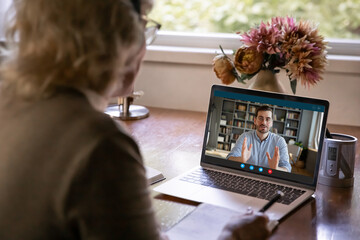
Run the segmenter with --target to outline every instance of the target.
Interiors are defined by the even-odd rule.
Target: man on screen
[[[273,124],[273,117],[272,108],[266,105],[264,105],[257,108],[254,123],[256,130],[243,133],[238,139],[235,145],[227,157],[229,160],[261,166],[273,169],[284,171],[291,172],[291,167],[289,160],[287,145],[284,138],[276,134],[269,132]]]

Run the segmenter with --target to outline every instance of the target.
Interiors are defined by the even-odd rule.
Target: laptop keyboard
[[[243,177],[220,172],[210,170],[206,169],[198,169],[183,177],[180,180],[193,183],[211,187],[229,191],[262,199],[269,200],[275,195],[278,190],[282,191],[284,193],[284,197],[278,200],[278,202],[284,204],[288,205],[290,204],[304,193],[306,191],[302,190],[293,188],[275,184]]]

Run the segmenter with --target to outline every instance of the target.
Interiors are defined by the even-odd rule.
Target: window
[[[179,0],[155,0],[155,6],[151,13],[151,17],[161,22],[164,30],[174,31],[197,32],[208,32],[225,33],[246,32],[251,27],[263,21],[267,21],[276,16],[290,16],[299,19],[305,19],[319,24],[320,33],[327,38],[355,39],[360,40],[360,1],[356,0],[248,0],[244,1],[234,0],[212,0],[208,1],[198,0],[187,1]]]
[[[360,62],[360,14],[360,0],[240,0],[211,0],[207,1],[199,0],[184,1],[180,0],[155,0],[155,5],[149,16],[162,24],[162,28],[153,46],[149,47],[145,61],[166,62],[193,64],[210,64],[215,52],[220,53],[219,45],[222,45],[226,52],[230,54],[241,45],[240,38],[236,31],[244,32],[262,21],[266,22],[275,16],[289,16],[310,21],[317,24],[321,35],[325,37],[328,42],[328,58],[332,64],[331,71],[359,73],[358,66]]]

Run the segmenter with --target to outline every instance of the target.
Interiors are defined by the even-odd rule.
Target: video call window
[[[293,104],[287,104],[287,101],[283,100],[276,104],[267,104],[263,102],[239,100],[230,98],[215,96],[211,107],[210,120],[207,138],[206,155],[229,161],[229,154],[234,148],[241,135],[247,132],[256,131],[256,127],[254,123],[256,109],[261,106],[266,105],[272,109],[272,126],[269,131],[284,139],[287,149],[286,153],[288,156],[282,158],[287,160],[290,167],[288,167],[291,173],[312,177],[315,169],[318,145],[319,144],[321,125],[323,116],[323,112],[315,107],[310,108],[302,108]],[[281,153],[285,154],[285,150]]]

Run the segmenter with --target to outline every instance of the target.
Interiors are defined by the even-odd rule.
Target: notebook
[[[165,179],[164,175],[159,171],[155,169],[148,166],[145,166],[146,172],[146,177],[150,185],[154,184]]]
[[[329,102],[325,100],[253,90],[214,85],[211,90],[200,165],[158,186],[154,190],[161,193],[202,203],[206,203],[231,209],[240,212],[244,212],[249,208],[256,212],[264,206],[278,190],[285,192],[285,197],[278,201],[266,212],[271,220],[280,220],[314,195],[316,187],[320,163],[320,156],[324,139],[329,106]],[[272,126],[269,131],[268,141],[260,141],[259,146],[251,148],[251,156],[246,162],[242,162],[228,159],[229,153],[237,148],[237,144],[243,143],[243,134],[247,134],[249,144],[252,133],[256,142],[256,126],[259,122],[255,117],[256,109],[264,104],[272,109]],[[296,161],[302,160],[306,164],[297,164],[288,154],[287,145],[296,143],[312,149],[316,154],[309,154],[306,158],[306,151],[302,151],[302,156],[297,156]],[[271,159],[273,156],[271,147],[279,145],[279,163],[277,168],[270,168],[264,151],[269,151]],[[268,145],[268,149],[262,149],[261,144],[267,144],[276,139],[275,145]],[[279,166],[284,163],[286,167]]]

